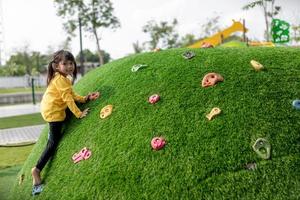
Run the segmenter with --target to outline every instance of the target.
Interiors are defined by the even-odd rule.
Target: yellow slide
[[[223,31],[219,32],[212,36],[211,37],[200,40],[189,46],[187,47],[190,48],[202,48],[200,47],[204,44],[202,43],[208,43],[214,46],[221,44],[222,40],[228,37],[233,33],[238,31],[245,32],[249,31],[243,25],[243,24],[237,21],[233,20],[233,24],[228,28],[224,29]]]

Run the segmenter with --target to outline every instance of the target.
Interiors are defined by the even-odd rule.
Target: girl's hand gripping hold
[[[87,108],[83,110],[81,116],[79,117],[80,119],[83,118],[88,114],[89,108]]]

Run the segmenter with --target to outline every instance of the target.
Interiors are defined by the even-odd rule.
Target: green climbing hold
[[[195,57],[195,53],[192,51],[187,51],[183,53],[182,56],[186,59],[190,59],[194,57]]]
[[[133,66],[131,70],[132,72],[136,72],[140,69],[148,66],[149,65],[143,64],[137,64]]]
[[[252,146],[254,150],[261,158],[265,159],[269,159],[271,155],[271,146],[269,142],[265,139],[263,138],[259,138],[259,140],[258,138],[253,146]]]

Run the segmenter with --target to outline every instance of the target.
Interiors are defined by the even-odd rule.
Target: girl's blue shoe
[[[34,196],[41,193],[43,189],[43,185],[42,184],[38,184],[40,185],[33,186],[32,191],[32,195]]]

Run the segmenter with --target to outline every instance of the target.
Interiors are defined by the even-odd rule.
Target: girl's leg
[[[33,168],[32,169],[33,184],[36,185],[42,184],[41,183],[40,173],[50,158],[51,157],[52,157],[57,147],[59,141],[61,137],[62,133],[61,133],[63,122],[49,122],[49,129],[50,127],[49,138],[46,147],[43,152],[35,167]]]

